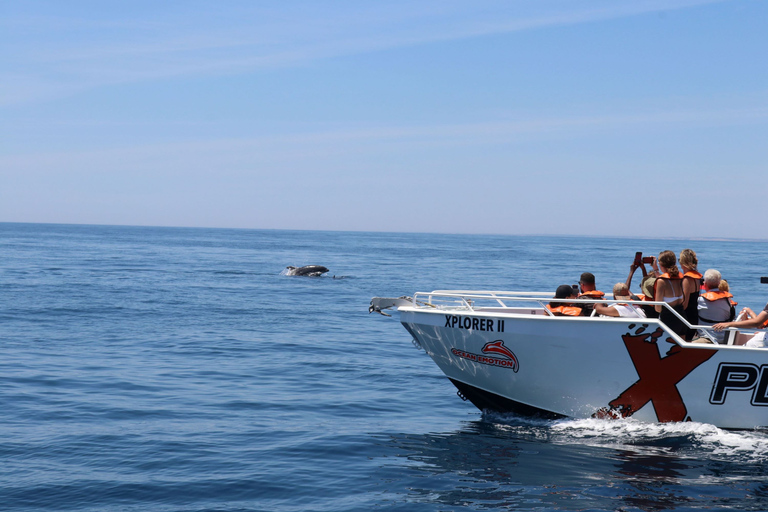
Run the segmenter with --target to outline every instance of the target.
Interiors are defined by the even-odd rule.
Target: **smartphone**
[[[646,257],[642,258],[642,262],[644,263],[651,264],[653,263],[654,257],[650,256],[652,257]]]
[[[763,284],[768,284],[768,277],[763,276],[763,277],[760,278],[760,282]]]
[[[637,252],[636,251],[634,260],[633,265],[638,266],[640,266],[642,261],[642,252]]]

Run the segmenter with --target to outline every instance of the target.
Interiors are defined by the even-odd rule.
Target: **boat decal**
[[[627,333],[621,336],[637,373],[640,378],[609,403],[610,407],[598,410],[593,416],[599,418],[625,418],[633,415],[651,401],[659,422],[681,421],[690,420],[684,401],[676,385],[700,365],[711,358],[718,350],[700,348],[686,349],[679,346],[669,337],[666,341],[673,344],[664,357],[660,356],[658,341],[665,332],[659,327],[653,332],[644,333],[647,323],[636,330],[635,334]],[[629,329],[635,328],[634,323]]]
[[[444,327],[461,329],[488,332],[504,332],[504,320],[499,319],[495,320],[490,318],[482,318],[471,316],[463,316],[446,314]]]
[[[454,355],[475,362],[482,364],[512,369],[515,373],[519,371],[519,363],[517,357],[509,348],[505,346],[503,340],[497,340],[485,344],[481,350],[484,354],[477,354],[453,348],[450,350]],[[502,357],[496,357],[497,354]]]
[[[709,403],[719,405],[724,404],[729,391],[753,391],[750,403],[754,406],[768,406],[768,365],[757,366],[753,364],[743,363],[724,362],[719,365],[710,397]]]

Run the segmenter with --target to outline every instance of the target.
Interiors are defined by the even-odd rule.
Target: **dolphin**
[[[301,276],[316,277],[328,272],[330,271],[327,267],[318,265],[308,265],[300,267],[290,266],[286,267],[284,274],[290,276]]]

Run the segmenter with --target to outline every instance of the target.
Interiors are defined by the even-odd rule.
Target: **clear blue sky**
[[[0,1],[0,222],[33,222],[423,232],[768,238],[765,216],[768,207],[768,2],[761,0],[595,0],[183,1]]]

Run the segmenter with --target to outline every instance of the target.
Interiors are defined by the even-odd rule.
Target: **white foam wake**
[[[692,422],[650,423],[631,419],[610,420],[598,419],[569,419],[550,421],[526,419],[511,415],[494,415],[486,414],[485,419],[494,423],[502,430],[513,430],[540,438],[545,436],[550,442],[566,444],[579,444],[596,447],[667,452],[673,451],[679,456],[691,455],[698,458],[703,450],[708,453],[710,458],[726,460],[730,462],[737,460],[748,462],[768,462],[768,430],[744,430],[734,431],[721,429],[711,424]]]

